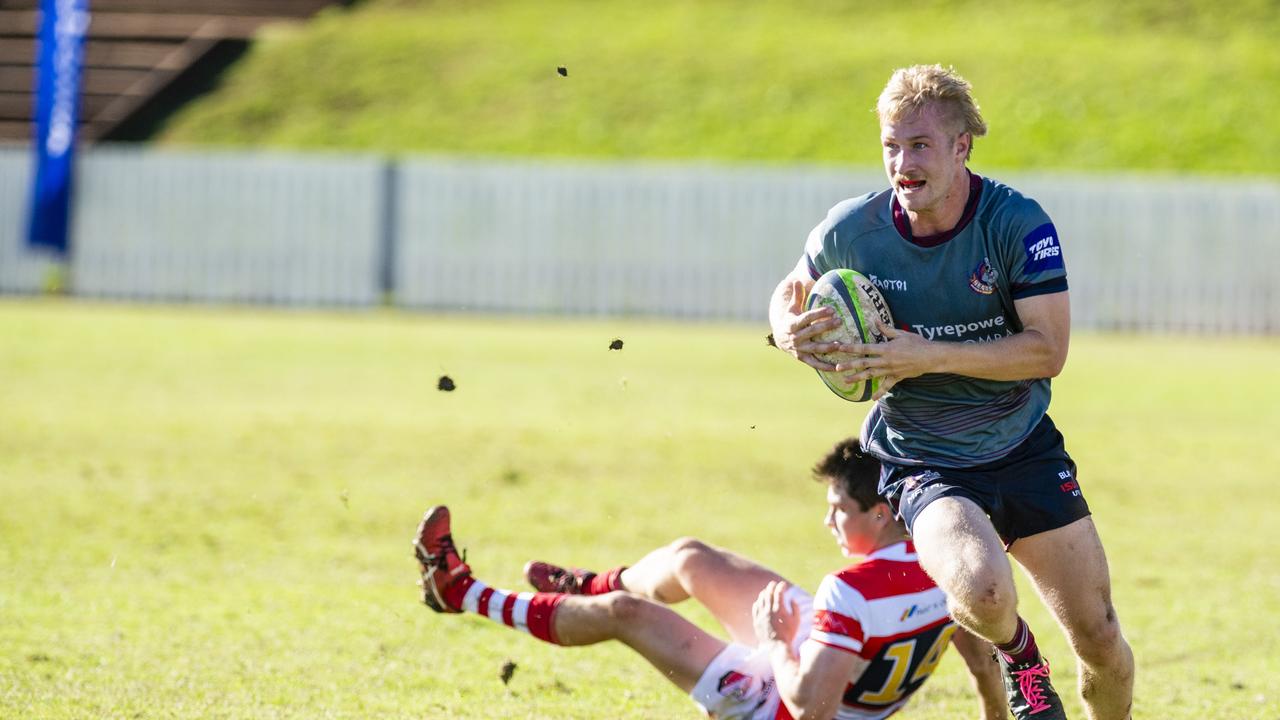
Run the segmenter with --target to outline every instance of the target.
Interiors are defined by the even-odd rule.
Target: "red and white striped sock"
[[[459,588],[461,596],[457,606],[465,611],[475,613],[549,643],[560,644],[554,633],[554,616],[557,606],[567,595],[556,593],[513,592],[491,588],[474,578],[467,578],[470,582]],[[455,583],[456,588],[465,583]],[[445,598],[451,602],[453,598]]]

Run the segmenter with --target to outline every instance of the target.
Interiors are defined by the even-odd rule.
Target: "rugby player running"
[[[1047,415],[1051,380],[1062,370],[1068,350],[1070,319],[1065,265],[1056,229],[1037,203],[1005,185],[973,174],[966,166],[974,141],[987,131],[968,82],[948,68],[919,65],[894,71],[877,104],[884,164],[892,188],[838,203],[808,237],[802,258],[770,298],[770,322],[778,346],[815,369],[847,373],[849,382],[878,377],[883,381],[861,431],[864,448],[883,462],[880,490],[907,524],[923,567],[947,594],[952,617],[972,633],[994,644],[1014,717],[1042,719],[1066,717],[1032,633],[1019,613],[1008,553],[1021,564],[1063,629],[1078,661],[1081,697],[1091,719],[1120,720],[1130,717],[1135,664],[1113,608],[1107,560],[1061,435]],[[842,345],[815,341],[815,336],[839,324],[828,307],[805,312],[803,300],[816,277],[833,268],[850,268],[868,276],[884,293],[899,328],[884,328],[887,343]],[[814,355],[843,352],[848,359],[833,367]]]

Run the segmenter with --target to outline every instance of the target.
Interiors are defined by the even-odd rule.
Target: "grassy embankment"
[[[601,158],[691,158],[746,162],[875,165],[878,161],[875,120],[869,111],[891,68],[920,61],[952,64],[973,81],[992,133],[977,145],[974,163],[980,169],[1191,172],[1280,176],[1280,58],[1273,41],[1280,33],[1280,7],[1264,0],[1223,4],[1206,0],[1110,2],[922,2],[906,6],[847,2],[574,0],[541,3],[369,0],[348,11],[331,11],[301,30],[275,32],[257,44],[216,93],[182,111],[163,135],[163,143],[375,150],[381,152]]]

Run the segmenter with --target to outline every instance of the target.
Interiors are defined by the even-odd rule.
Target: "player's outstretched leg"
[[[971,632],[995,645],[1010,709],[1017,720],[1065,720],[1066,716],[1059,698],[1050,681],[1048,664],[1039,653],[1034,636],[1016,611],[1016,591],[1003,543],[985,513],[972,501],[959,497],[941,497],[920,510],[913,523],[913,536],[922,566],[947,595],[949,608],[954,619]]]
[[[615,568],[602,574],[579,568],[566,568],[542,561],[529,561],[524,568],[524,576],[531,586],[541,592],[556,592],[577,595],[598,595],[613,591],[626,589],[621,584],[620,577],[626,566]]]
[[[491,588],[473,577],[470,566],[459,556],[452,536],[450,512],[446,506],[436,506],[427,511],[418,527],[413,543],[422,576],[423,602],[435,612],[449,613],[474,612],[548,642],[556,643],[552,618],[556,607],[567,595],[547,593],[511,593]]]
[[[952,644],[960,654],[969,671],[973,687],[980,700],[982,718],[1008,720],[1008,703],[1005,697],[1001,668],[998,662],[995,650],[991,643],[962,628],[958,628],[952,637]]]
[[[525,577],[539,591],[555,591],[586,595],[597,595],[617,590],[625,590],[665,604],[677,603],[692,597],[707,608],[737,642],[754,647],[756,639],[751,620],[751,606],[760,591],[771,581],[785,580],[780,575],[742,556],[691,537],[683,537],[652,551],[631,566],[621,566],[600,574],[577,568],[566,568],[539,561],[532,561],[525,566]]]
[[[470,566],[458,555],[451,531],[449,510],[439,505],[426,513],[413,542],[422,574],[423,600],[431,609],[446,613],[470,612],[552,644],[568,646],[588,645],[616,639],[631,647],[685,692],[692,692],[707,667],[727,646],[668,608],[631,593],[617,591],[591,596],[551,592],[514,592],[490,587],[473,576]]]

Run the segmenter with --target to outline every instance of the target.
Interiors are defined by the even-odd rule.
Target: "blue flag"
[[[69,216],[84,39],[89,25],[88,0],[41,0],[41,25],[39,31],[39,54],[36,72],[36,134],[33,141],[34,165],[27,237],[28,247],[47,248],[65,256],[68,248]]]

